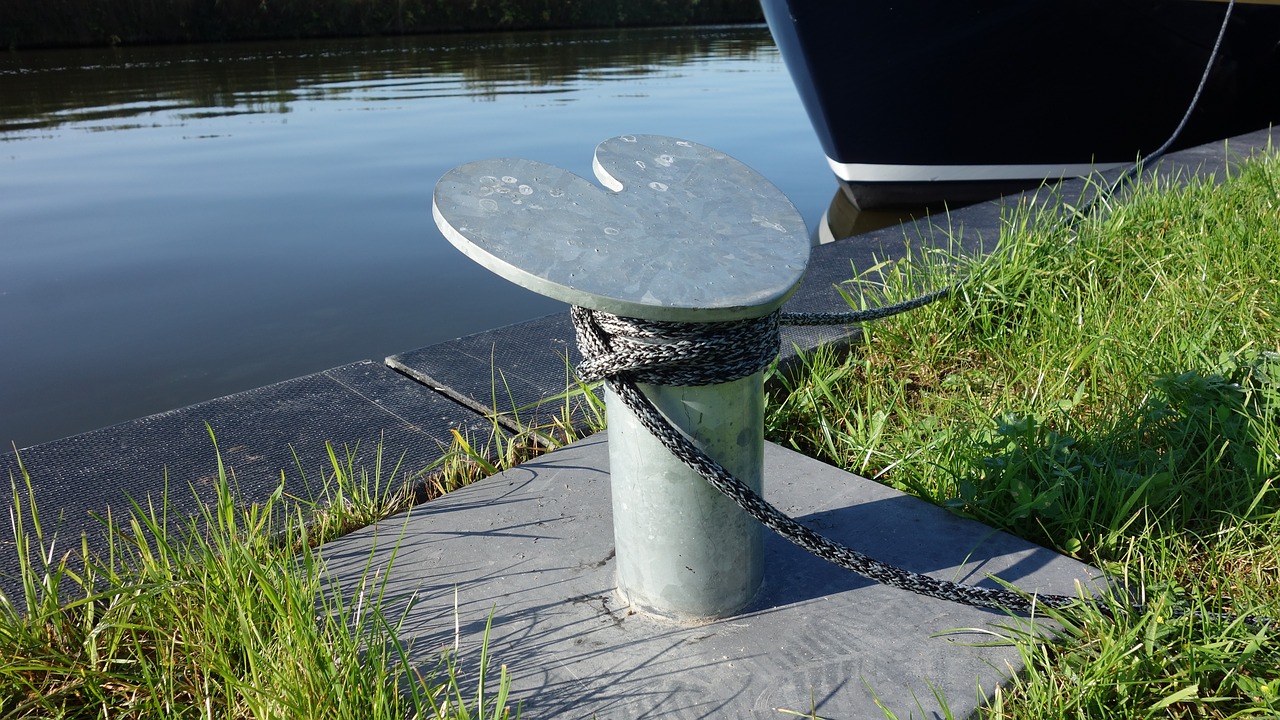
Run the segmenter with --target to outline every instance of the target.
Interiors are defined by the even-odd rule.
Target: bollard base
[[[739,607],[723,609],[719,615],[696,616],[687,614],[677,614],[669,612],[665,606],[649,607],[627,596],[622,587],[615,587],[614,594],[619,605],[629,615],[641,616],[652,622],[676,627],[689,628],[711,625],[739,615],[751,608],[767,594],[766,582],[761,582],[755,594]]]

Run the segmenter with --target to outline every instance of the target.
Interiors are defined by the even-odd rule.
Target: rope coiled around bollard
[[[615,394],[671,453],[759,522],[791,542],[821,558],[877,582],[928,597],[978,607],[1032,616],[1038,606],[1063,610],[1089,603],[1110,618],[1119,608],[1109,600],[1050,594],[1028,594],[1013,590],[986,588],[943,580],[890,565],[828,539],[777,509],[679,432],[640,391],[635,383],[696,386],[733,381],[763,369],[777,356],[780,345],[779,326],[787,317],[778,312],[759,318],[720,323],[669,323],[626,318],[575,306],[571,312],[583,361],[577,368],[584,381],[604,380]],[[928,303],[907,302],[873,311],[877,320]],[[1270,625],[1275,621],[1262,615],[1237,618],[1250,625]],[[1197,614],[1212,620],[1233,621],[1238,617],[1225,614]],[[757,344],[752,347],[734,347],[747,337]],[[1127,608],[1140,611],[1146,606],[1132,601]],[[722,352],[727,360],[718,362]]]

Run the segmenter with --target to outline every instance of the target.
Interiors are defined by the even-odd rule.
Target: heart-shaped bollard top
[[[565,170],[530,160],[499,159],[474,162],[452,169],[437,183],[432,214],[445,237],[473,260],[512,282],[570,304],[648,320],[711,322],[762,316],[778,308],[796,287],[808,262],[810,242],[803,219],[784,194],[752,169],[719,151],[694,143],[660,136],[638,135],[610,138],[595,148],[594,171],[607,190]]]

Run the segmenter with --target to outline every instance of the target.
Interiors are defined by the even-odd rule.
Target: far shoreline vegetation
[[[10,50],[67,47],[201,43],[229,41],[412,35],[433,33],[751,23],[764,21],[758,0],[639,0],[606,2],[597,0],[17,0],[0,4],[0,46]]]

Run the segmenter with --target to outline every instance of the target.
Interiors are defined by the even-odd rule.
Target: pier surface
[[[363,576],[385,582],[388,616],[397,618],[410,603],[400,638],[413,644],[412,658],[431,668],[441,648],[454,645],[457,627],[462,661],[475,663],[490,614],[489,654],[509,672],[524,718],[781,718],[783,709],[830,718],[881,718],[877,700],[901,717],[942,717],[935,690],[958,717],[966,717],[1021,662],[1016,647],[992,644],[1002,626],[1027,627],[1024,619],[909,594],[836,568],[771,533],[765,539],[765,581],[760,596],[739,615],[707,624],[682,625],[631,612],[615,593],[607,441],[601,433],[330,543],[321,550],[328,570],[353,594]],[[966,583],[998,588],[993,576],[1029,592],[1073,594],[1093,584],[1098,572],[1080,563],[899,492],[768,443],[765,453],[766,497],[815,530],[868,555],[914,571]]]

